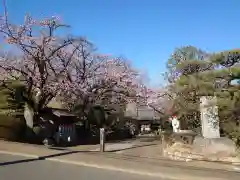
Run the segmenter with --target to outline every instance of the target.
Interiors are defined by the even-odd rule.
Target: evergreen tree
[[[183,124],[189,128],[196,128],[200,127],[200,122],[199,101],[201,96],[217,96],[220,122],[221,128],[223,129],[224,133],[234,140],[236,144],[240,144],[240,129],[239,125],[240,119],[240,86],[239,82],[240,78],[240,50],[234,50],[226,51],[214,54],[208,54],[192,46],[187,46],[176,50],[171,57],[168,63],[168,78],[170,86],[172,98],[174,102],[173,112],[178,114],[183,122]]]
[[[23,115],[24,109],[24,105],[25,103],[23,97],[24,99],[24,95],[25,89],[24,85],[17,81],[9,81],[7,82],[6,82],[0,86],[0,113],[2,114],[14,116],[19,116]]]

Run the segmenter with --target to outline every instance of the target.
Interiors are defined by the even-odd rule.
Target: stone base
[[[207,139],[197,136],[199,137],[195,137],[195,139],[193,143],[193,147],[194,151],[207,155],[217,154],[221,154],[227,156],[231,156],[236,154],[236,148],[235,143],[231,140],[225,137],[218,138],[214,139]]]
[[[240,163],[240,159],[239,154],[238,155],[236,149],[235,145],[230,139],[226,138],[210,139],[212,140],[201,138],[203,137],[196,137],[194,141],[193,145],[180,143],[180,142],[175,143],[171,146],[164,149],[163,154],[164,156],[174,160],[186,161],[197,160],[217,161],[222,162],[236,163]]]
[[[174,132],[172,135],[174,139],[174,142],[177,142],[187,144],[193,144],[194,139],[196,135],[197,134],[190,130],[181,130],[178,132]]]

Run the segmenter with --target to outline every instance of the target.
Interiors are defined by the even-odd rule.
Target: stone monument
[[[214,96],[202,96],[200,99],[200,104],[201,120],[202,130],[202,134],[204,138],[212,139],[216,138],[220,138],[219,118],[218,115],[217,98]]]
[[[213,96],[204,96],[200,98],[200,110],[201,114],[202,136],[204,137],[197,136],[199,137],[196,137],[193,144],[193,148],[196,152],[208,157],[208,158],[212,157],[216,157],[220,155],[223,156],[229,156],[235,153],[236,152],[236,148],[235,147],[234,142],[226,137],[220,137],[219,119],[218,112],[217,102],[217,98]]]
[[[220,161],[224,159],[231,158],[237,154],[236,148],[234,142],[226,137],[220,137],[219,119],[218,112],[217,102],[217,98],[213,96],[204,96],[200,98],[201,126],[202,124],[202,136],[195,136],[191,146],[184,144],[180,143],[176,143],[169,147],[163,150],[166,156],[176,159],[180,160],[180,158],[186,158],[186,161],[192,158],[197,159],[206,159],[216,161],[216,160]],[[180,130],[180,132],[174,134],[184,134],[185,130]]]

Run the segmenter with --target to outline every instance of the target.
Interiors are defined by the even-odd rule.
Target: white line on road
[[[73,165],[77,165],[86,167],[90,167],[95,168],[109,170],[116,171],[120,171],[120,172],[146,176],[157,177],[165,179],[180,180],[191,180],[194,178],[192,177],[190,178],[189,176],[185,177],[178,177],[180,176],[175,177],[175,176],[162,173],[154,173],[137,170],[131,169],[127,169],[111,166],[105,165],[101,165],[90,163],[82,162],[78,161],[74,161],[64,160],[56,158],[48,158],[44,160],[47,160],[62,163],[70,164]],[[20,156],[31,158],[39,158],[39,156],[29,154],[13,152],[4,151],[0,151],[0,155],[1,154]],[[198,180],[198,178],[194,177],[195,180]],[[200,178],[199,180],[201,180]]]
[[[131,169],[127,169],[111,166],[104,165],[100,165],[76,161],[71,161],[54,158],[48,158],[47,160],[64,163],[76,165],[87,167],[89,167],[101,169],[116,171],[120,171],[120,172],[133,174],[147,176],[156,177],[164,179],[179,180],[202,180],[202,178],[198,179],[200,178],[189,176],[179,176],[179,174],[176,176],[172,175],[172,174],[170,175],[166,173],[156,173]],[[213,180],[221,180],[219,179],[210,179]]]
[[[232,168],[236,171],[240,171],[240,168],[238,167],[234,167]]]
[[[147,176],[156,177],[164,179],[179,180],[202,180],[202,178],[200,177],[193,176],[187,175],[185,176],[177,174],[176,175],[162,172],[164,173],[149,172],[141,170],[128,169],[124,168],[116,167],[109,165],[98,164],[82,162],[78,161],[73,161],[65,160],[57,158],[48,158],[44,159],[47,160],[56,162],[69,164],[95,168],[109,170],[115,171],[119,171],[125,173],[129,173],[138,175],[142,175]],[[1,151],[0,149],[0,154],[3,154],[21,156],[31,158],[38,158],[41,156],[38,156],[30,154],[20,153],[15,152]],[[239,171],[240,169],[240,168],[236,167],[232,167],[235,171]],[[216,178],[212,178],[211,176],[211,180],[221,180],[223,179]]]

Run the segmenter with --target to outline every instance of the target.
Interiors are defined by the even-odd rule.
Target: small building
[[[160,124],[160,117],[158,113],[154,109],[147,105],[138,105],[135,103],[129,103],[126,108],[125,114],[125,118],[127,118],[133,123],[137,125],[138,129],[138,131],[142,131],[142,129],[148,129],[150,128],[151,130],[155,129],[155,125],[157,129],[158,128]]]
[[[53,121],[56,125],[65,124],[71,124],[76,122],[77,120],[77,115],[76,115],[73,113],[72,113],[65,109],[51,108],[46,108],[41,111],[41,117],[43,117],[43,119],[49,119]]]
[[[65,142],[63,143],[69,142],[73,143],[76,140],[77,136],[75,123],[77,122],[77,116],[74,114],[64,109],[48,108],[46,108],[42,110],[40,115],[43,121],[51,121],[53,122],[52,126],[48,126],[51,130],[53,135],[56,139],[55,139],[58,145],[61,142]]]

